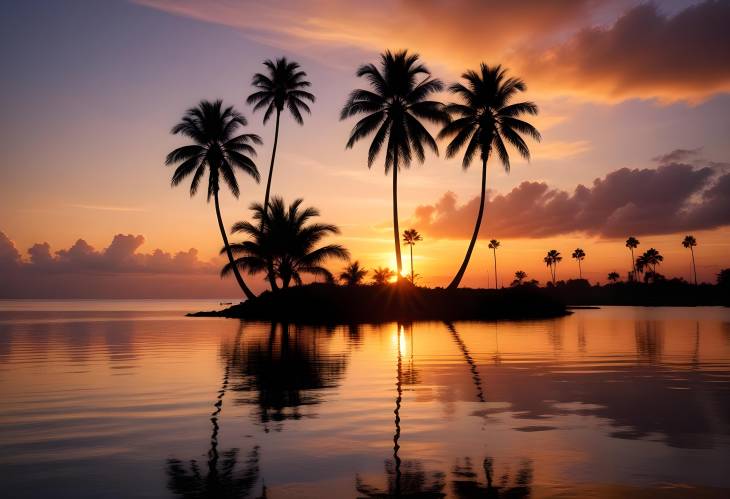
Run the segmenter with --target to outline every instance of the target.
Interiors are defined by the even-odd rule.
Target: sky
[[[699,240],[695,253],[700,281],[713,281],[718,270],[730,266],[730,64],[730,1],[671,1],[656,2],[576,0],[505,2],[466,0],[373,0],[367,3],[319,0],[252,2],[228,0],[78,0],[65,1],[1,1],[0,56],[2,60],[0,146],[0,297],[239,297],[235,280],[219,278],[221,240],[213,207],[201,194],[191,199],[186,186],[170,188],[171,168],[163,166],[166,153],[185,142],[168,132],[186,110],[202,99],[222,99],[248,117],[247,132],[263,136],[256,161],[263,176],[267,173],[274,128],[245,104],[252,77],[265,59],[286,56],[299,62],[307,73],[317,100],[302,126],[283,116],[272,191],[290,201],[299,198],[320,209],[322,221],[338,225],[342,233],[329,241],[342,243],[365,267],[394,266],[390,183],[380,159],[367,169],[367,143],[345,150],[352,121],[340,122],[338,113],[351,90],[365,85],[354,75],[358,65],[375,61],[384,49],[417,51],[434,76],[450,83],[481,62],[503,65],[528,83],[523,99],[536,101],[541,113],[532,120],[544,137],[541,143],[530,142],[532,161],[519,160],[514,150],[509,174],[494,160],[488,165],[486,217],[463,286],[487,286],[495,280],[488,239],[499,238],[497,282],[508,285],[517,269],[544,283],[549,276],[542,259],[548,249],[558,249],[563,255],[557,278],[577,278],[577,264],[568,257],[577,246],[586,250],[583,273],[591,282],[604,282],[609,271],[626,274],[632,263],[623,242],[630,234],[641,240],[640,251],[655,246],[665,257],[661,273],[689,278],[690,254],[680,243],[689,232]],[[462,169],[461,158],[445,159],[442,144],[440,157],[431,154],[399,175],[399,211],[402,228],[415,227],[425,239],[413,249],[421,285],[446,286],[462,261],[478,208],[480,165]],[[225,225],[249,218],[249,203],[262,200],[265,186],[240,176],[241,197],[221,194]],[[265,289],[261,277],[250,277],[254,290]],[[332,261],[330,268],[338,272],[344,264]]]

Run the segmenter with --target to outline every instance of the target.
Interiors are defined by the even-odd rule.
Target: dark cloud
[[[730,173],[719,173],[717,168],[701,167],[683,163],[668,163],[653,169],[634,169],[622,168],[594,181],[590,188],[579,184],[572,193],[549,187],[545,182],[524,182],[506,194],[492,195],[486,204],[485,222],[481,231],[485,236],[502,238],[545,237],[576,233],[612,238],[630,235],[651,235],[710,229],[730,225]],[[480,200],[476,197],[459,206],[454,193],[448,192],[434,205],[418,206],[410,223],[432,237],[455,238],[467,238],[471,233]]]
[[[138,253],[139,249],[145,240],[144,236],[117,234],[107,248],[98,251],[81,238],[70,247],[53,252],[48,243],[37,243],[27,250],[28,256],[24,259],[12,240],[0,230],[0,297],[10,298],[27,297],[202,297],[238,296],[237,290],[230,280],[221,281],[218,275],[221,262],[200,260],[196,249],[172,253],[157,249],[150,253]]]
[[[582,94],[601,94],[611,98],[657,98],[665,100],[699,100],[719,92],[730,92],[730,64],[721,61],[730,61],[730,2],[710,0],[690,6],[671,17],[663,16],[655,4],[643,4],[629,10],[609,28],[595,27],[584,29],[565,43],[545,51],[530,51],[522,56],[528,60],[526,68],[532,78],[537,78],[541,86],[571,89]]]
[[[679,148],[667,153],[655,157],[651,159],[660,164],[665,164],[681,162],[686,162],[689,160],[697,158],[703,148],[687,149],[683,149]]]

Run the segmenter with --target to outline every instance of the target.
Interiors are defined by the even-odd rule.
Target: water
[[[261,497],[277,498],[420,497],[700,498],[730,497],[730,309],[713,308],[677,309],[609,308],[580,311],[558,320],[489,323],[479,322],[392,324],[375,326],[320,328],[247,323],[224,319],[183,317],[181,311],[215,308],[219,302],[5,302],[0,302],[0,489],[4,498]]]

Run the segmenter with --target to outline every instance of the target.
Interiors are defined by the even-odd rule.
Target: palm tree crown
[[[307,74],[300,69],[300,65],[296,62],[287,60],[286,56],[273,61],[269,59],[263,63],[267,70],[267,74],[257,73],[253,76],[252,85],[258,90],[247,97],[247,103],[254,106],[254,111],[265,109],[263,120],[265,125],[274,112],[283,112],[285,105],[297,123],[303,124],[302,112],[311,113],[310,108],[305,101],[315,102],[315,96],[307,90],[312,84],[306,80]]]
[[[572,254],[572,258],[576,260],[578,262],[579,270],[579,278],[582,279],[582,272],[581,263],[584,258],[585,258],[586,254],[584,250],[580,248],[576,248]]]
[[[359,115],[363,116],[354,126],[345,147],[350,148],[357,142],[373,134],[368,153],[369,168],[385,146],[384,173],[393,172],[393,203],[394,237],[397,271],[399,279],[402,269],[397,201],[397,177],[400,166],[409,167],[414,157],[421,163],[425,158],[425,145],[438,155],[438,148],[435,140],[424,126],[422,120],[440,124],[446,124],[449,118],[441,103],[428,99],[433,93],[441,90],[443,86],[440,80],[432,78],[427,68],[421,63],[417,54],[410,54],[406,51],[393,52],[387,51],[381,55],[380,65],[366,64],[359,67],[356,74],[369,82],[369,89],[354,89],[341,111],[340,120]]]
[[[632,236],[631,236],[626,239],[625,246],[630,250],[634,275],[634,279],[638,277],[637,275],[640,271],[637,266],[636,261],[634,257],[634,249],[638,247],[640,243],[639,240]]]
[[[403,232],[403,241],[405,245],[414,246],[418,242],[422,241],[422,235],[415,229],[408,229]]]
[[[545,256],[543,260],[550,269],[551,273],[551,277],[553,284],[555,284],[556,276],[556,269],[557,265],[562,259],[561,253],[554,249],[548,251],[547,255]]]
[[[457,288],[465,272],[477,238],[483,214],[486,194],[486,170],[487,162],[494,149],[507,173],[510,168],[510,159],[505,143],[510,144],[523,158],[530,160],[530,151],[522,136],[528,136],[537,141],[541,140],[541,136],[535,127],[519,118],[525,114],[534,115],[538,113],[537,105],[530,101],[511,103],[517,93],[526,90],[526,84],[519,78],[507,77],[507,71],[499,65],[492,67],[482,63],[479,72],[470,70],[461,75],[466,83],[453,83],[448,90],[460,98],[461,102],[448,104],[446,108],[453,119],[440,131],[439,138],[451,138],[446,150],[447,157],[453,157],[464,147],[462,166],[467,169],[477,152],[482,162],[482,173],[480,206],[472,238],[462,265],[448,288]]]
[[[685,248],[689,248],[693,247],[697,245],[696,239],[691,235],[688,235],[683,239],[682,244]]]
[[[368,270],[360,266],[359,261],[354,261],[347,266],[339,275],[339,279],[345,283],[346,285],[353,286],[361,284],[364,278],[367,274]]]
[[[328,282],[333,280],[332,274],[322,265],[329,259],[347,259],[350,253],[338,243],[316,247],[325,236],[339,233],[339,229],[332,224],[309,223],[312,218],[319,216],[318,210],[312,207],[302,208],[303,199],[297,199],[287,207],[281,197],[273,197],[266,217],[263,205],[255,202],[252,206],[254,223],[247,221],[238,222],[233,227],[232,232],[248,234],[249,240],[231,245],[231,249],[238,257],[235,261],[235,266],[252,274],[263,272],[275,274],[266,277],[281,280],[282,288],[287,288],[292,280],[298,285],[302,284],[302,274],[324,277]],[[229,262],[221,272],[225,274],[232,270],[232,266]]]
[[[374,269],[372,278],[373,284],[378,285],[384,285],[389,283],[390,279],[395,275],[394,271],[387,267],[379,267]]]

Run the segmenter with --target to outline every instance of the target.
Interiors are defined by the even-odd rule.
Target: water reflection
[[[508,467],[501,471],[499,475],[495,477],[493,458],[489,457],[483,459],[482,465],[485,481],[481,483],[478,472],[474,468],[472,460],[468,457],[457,462],[452,471],[453,479],[451,483],[454,494],[460,499],[485,498],[508,498],[513,499],[530,497],[533,478],[532,462],[526,459],[522,460],[516,472],[512,475]]]

